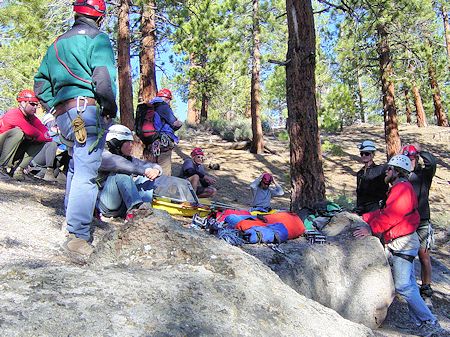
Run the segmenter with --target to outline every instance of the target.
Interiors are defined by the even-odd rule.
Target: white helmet
[[[358,145],[359,150],[362,151],[366,151],[371,152],[376,151],[376,146],[374,142],[369,140],[364,140],[363,142]]]
[[[403,155],[396,155],[391,158],[388,163],[389,166],[392,166],[400,168],[410,173],[412,168],[411,161],[407,156]]]
[[[123,125],[119,124],[115,124],[115,125],[110,126],[108,132],[106,136],[106,140],[107,142],[113,140],[111,139],[116,139],[120,141],[132,141],[134,140],[133,135],[130,129],[127,127]]]

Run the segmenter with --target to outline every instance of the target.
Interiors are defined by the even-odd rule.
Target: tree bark
[[[118,15],[118,36],[117,40],[118,52],[118,74],[119,96],[120,120],[122,124],[133,130],[134,126],[133,92],[132,85],[132,80],[130,56],[130,39],[129,16],[129,7],[130,5],[129,0],[121,0]]]
[[[251,90],[251,110],[252,132],[253,137],[250,152],[259,154],[264,152],[264,144],[262,127],[261,122],[261,106],[260,83],[260,60],[261,56],[260,51],[260,37],[259,14],[259,0],[253,0],[253,48],[252,67]]]
[[[192,125],[198,125],[200,122],[200,111],[198,110],[197,103],[197,99],[194,93],[196,88],[197,81],[191,76],[190,78],[189,85],[188,107],[186,108],[188,109],[187,114],[187,124]],[[190,67],[197,67],[197,66],[194,60],[194,56],[192,53],[190,56]]]
[[[148,0],[147,3],[142,6],[141,15],[141,34],[140,71],[139,101],[148,101],[155,97],[157,92],[156,74],[155,67],[155,57],[156,35],[155,10],[156,6],[155,0]]]
[[[365,121],[365,114],[364,107],[363,94],[362,81],[359,72],[359,68],[357,71],[357,78],[358,88],[357,95],[358,93],[359,106],[361,122],[364,123]]]
[[[298,212],[303,206],[312,206],[315,202],[325,199],[325,183],[322,162],[315,92],[315,53],[316,43],[314,21],[311,0],[287,0],[286,5],[289,36],[288,43],[286,74],[287,102],[288,110],[288,132],[290,137],[291,185],[292,189],[291,196],[291,210]]]
[[[387,158],[389,159],[394,155],[400,151],[401,144],[398,129],[397,111],[395,103],[394,86],[391,78],[392,74],[392,64],[388,39],[388,34],[384,25],[380,24],[377,27],[377,33],[379,38],[377,51],[379,56],[380,72],[382,89],[383,105],[385,128],[385,137]]]
[[[200,116],[200,122],[203,123],[207,120],[208,116],[208,113],[209,99],[206,94],[202,94],[202,102]]]
[[[416,108],[417,126],[419,127],[423,127],[427,126],[427,122],[426,120],[425,113],[420,93],[418,88],[414,80],[412,82],[412,90],[414,102]]]
[[[438,126],[448,126],[448,120],[446,115],[444,109],[441,98],[441,94],[439,86],[436,77],[435,65],[432,56],[432,51],[429,52],[428,59],[428,68],[429,82],[432,93],[434,108],[436,118]],[[429,46],[431,49],[431,44],[429,41]]]
[[[450,25],[447,10],[443,3],[441,6],[444,28],[445,38],[446,43],[447,59],[449,71],[450,71]]]
[[[409,89],[406,87],[404,87],[405,104],[406,116],[406,120],[407,124],[411,124],[412,123],[411,114],[411,107],[409,97]]]

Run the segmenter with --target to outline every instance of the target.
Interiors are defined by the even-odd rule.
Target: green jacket
[[[114,118],[117,112],[116,97],[116,72],[114,54],[108,36],[100,31],[92,19],[81,16],[76,18],[74,25],[70,30],[57,38],[56,42],[49,47],[34,79],[34,91],[47,111],[64,101],[80,96],[93,97],[103,108],[104,113]]]

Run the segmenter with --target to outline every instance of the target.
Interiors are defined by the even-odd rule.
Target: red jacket
[[[26,118],[25,116],[19,108],[14,108],[5,113],[0,120],[0,134],[5,132],[18,126],[24,133],[26,138],[38,142],[49,142],[53,140],[47,134],[48,130],[37,117],[33,115]]]
[[[418,204],[417,197],[411,184],[407,181],[400,181],[392,186],[389,191],[385,207],[379,210],[363,214],[363,220],[367,222],[375,235],[382,234],[385,244],[395,239],[415,232],[419,225],[420,221],[420,217],[418,211]]]

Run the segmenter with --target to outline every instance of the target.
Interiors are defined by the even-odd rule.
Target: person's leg
[[[112,211],[116,211],[120,209],[122,204],[126,205],[125,211],[129,212],[130,210],[138,207],[143,201],[131,176],[124,174],[113,174],[108,177],[99,199],[101,205],[107,207],[108,210]],[[119,216],[123,216],[126,214],[122,214]]]
[[[414,269],[414,263],[398,256],[392,256],[390,257],[392,264],[392,271],[396,292],[404,298],[408,304],[410,314],[415,323],[420,324],[427,321],[435,321],[436,319],[429,309],[420,295],[418,287],[415,280]]]
[[[196,174],[192,176],[187,178],[187,180],[191,183],[193,190],[197,192],[198,195],[198,188],[201,187],[200,183],[200,179],[198,175]],[[202,188],[202,191],[200,193],[204,190]]]
[[[151,203],[153,199],[154,183],[154,181],[151,181],[147,178],[142,176],[138,176],[134,181],[141,197],[144,202],[147,202]]]
[[[0,158],[0,166],[6,168],[12,168],[13,164],[13,160],[18,149],[24,138],[24,132],[19,128],[15,128],[5,132],[0,135],[0,147],[1,151]]]
[[[210,198],[214,196],[217,192],[217,191],[214,187],[210,186],[203,188],[201,192],[196,195],[200,198]]]
[[[162,152],[161,152],[159,158],[158,156],[157,163],[162,167],[163,173],[164,175],[171,176],[172,174],[172,166],[171,164],[172,150],[168,150],[170,151]]]
[[[420,292],[423,297],[432,297],[433,291],[431,287],[432,277],[432,270],[430,254],[432,235],[432,226],[430,221],[423,221],[417,230],[417,232],[420,241],[419,258],[421,266],[421,287]]]
[[[89,149],[94,145],[98,138],[96,134],[88,132],[87,140],[85,144],[80,144],[75,140],[73,150],[73,158],[71,161],[67,183],[66,195],[67,205],[66,212],[67,230],[78,238],[91,242],[90,228],[98,192],[96,181],[101,160],[101,156],[105,141],[104,135],[93,150]],[[75,108],[57,117],[57,123],[62,135],[67,139],[71,140],[75,139],[72,125],[72,121],[77,117],[77,112]],[[94,127],[100,122],[100,129],[105,127],[102,121],[98,121],[96,107],[89,105],[81,115],[87,127]]]
[[[25,178],[24,170],[27,168],[31,161],[42,149],[45,143],[35,142],[24,140],[19,147],[14,157],[14,164],[15,168],[14,170],[13,177],[17,180],[24,180]]]

